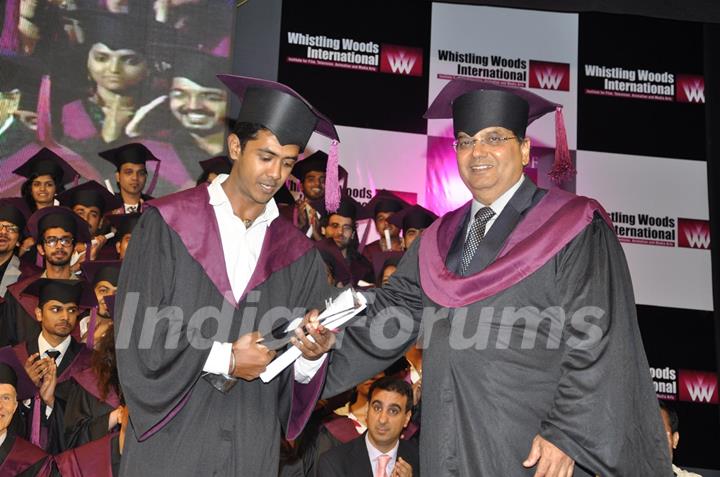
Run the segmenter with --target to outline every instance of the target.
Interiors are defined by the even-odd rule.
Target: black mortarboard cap
[[[314,131],[333,140],[338,141],[338,135],[334,125],[328,118],[318,111],[299,94],[289,87],[277,82],[255,78],[223,74],[217,76],[242,102],[237,121],[261,124],[272,132],[282,145],[295,144],[303,150]]]
[[[22,292],[22,294],[34,296],[38,298],[38,305],[41,307],[50,300],[55,300],[61,303],[73,303],[86,308],[88,304],[84,296],[85,280],[79,280],[56,279],[44,278],[39,278],[28,285]]]
[[[80,264],[85,278],[91,286],[94,286],[101,281],[106,281],[110,283],[114,286],[117,286],[122,261],[118,260],[97,260],[93,261],[85,261]]]
[[[50,206],[38,210],[31,215],[28,221],[27,226],[30,235],[35,239],[36,243],[40,243],[43,233],[49,228],[58,227],[63,229],[72,234],[76,242],[89,242],[91,238],[87,222],[86,222],[71,210],[65,207],[59,206]]]
[[[127,14],[114,14],[104,10],[92,8],[74,11],[68,14],[79,20],[83,34],[83,44],[89,48],[97,43],[101,43],[112,49],[130,49],[140,52],[145,52],[149,44],[148,31],[156,26],[149,23],[147,25],[138,23],[142,20],[135,15]]]
[[[387,251],[383,252],[374,253],[372,263],[376,281],[377,283],[381,280],[383,271],[387,266],[392,265],[397,266],[404,252],[398,251]]]
[[[295,163],[291,173],[295,177],[302,182],[308,172],[315,171],[326,173],[328,160],[328,154],[323,151],[319,150],[309,156]],[[341,182],[348,177],[348,171],[338,164],[338,177]]]
[[[115,165],[116,169],[119,171],[122,165],[126,163],[141,164],[145,165],[149,161],[160,161],[147,147],[140,143],[130,143],[98,153],[101,157]]]
[[[425,229],[437,219],[437,215],[421,206],[416,204],[401,211],[393,215],[389,220],[390,223],[396,226],[405,232],[409,229]]]
[[[232,168],[232,161],[226,156],[217,156],[205,160],[199,161],[202,170],[208,173],[223,174],[229,174]]]
[[[95,181],[89,181],[67,190],[63,193],[59,194],[57,198],[61,205],[71,208],[76,205],[91,206],[98,207],[102,215],[107,211],[115,209],[123,206],[122,200],[114,194],[109,192],[107,189]]]
[[[376,194],[363,208],[362,215],[357,218],[369,218],[374,219],[377,214],[381,212],[398,212],[406,208],[410,205],[402,199],[391,192],[381,189],[376,192]]]
[[[525,89],[499,85],[488,81],[468,79],[453,79],[446,84],[429,107],[424,115],[426,119],[452,118],[455,138],[461,131],[472,136],[484,128],[499,126],[510,130],[520,137],[525,137],[526,127],[537,119],[550,112],[555,111],[556,156],[550,175],[556,182],[560,182],[575,174],[569,152],[561,104],[550,101]]]
[[[21,234],[22,236],[22,231],[25,227],[29,216],[29,212],[23,199],[17,198],[4,198],[0,200],[0,220],[9,222],[15,225],[21,229]]]
[[[273,198],[277,204],[293,205],[295,204],[295,200],[292,194],[288,188],[284,183],[280,188],[275,194]]]
[[[363,207],[362,205],[351,197],[344,193],[341,198],[338,210],[329,214],[330,215],[336,214],[344,217],[352,219],[353,221],[357,220],[358,216],[361,211]]]
[[[14,369],[9,365],[5,363],[0,363],[0,384],[8,384],[16,388],[17,384],[17,375]]]
[[[218,81],[217,75],[223,71],[227,71],[229,64],[228,59],[223,57],[215,56],[199,50],[190,48],[183,48],[173,50],[175,58],[172,62],[171,76],[186,78],[194,82],[203,86],[217,88],[221,87]]]
[[[16,174],[28,178],[34,175],[50,175],[58,179],[64,186],[79,177],[79,173],[74,169],[64,160],[50,149],[43,147],[20,166],[13,171]]]
[[[48,69],[47,65],[34,56],[17,55],[19,56],[0,56],[0,92],[8,92],[17,89],[21,92],[19,110],[36,111],[38,104],[38,93],[40,86],[42,75],[47,73]]]
[[[133,213],[131,214],[110,214],[105,216],[105,220],[109,221],[112,226],[116,229],[115,239],[120,240],[127,234],[131,234],[141,215],[140,213]]]

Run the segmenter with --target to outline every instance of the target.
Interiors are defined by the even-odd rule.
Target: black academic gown
[[[320,456],[317,477],[373,477],[373,472],[364,435],[351,441],[329,450]],[[413,469],[413,475],[419,475],[419,457],[417,443],[410,441],[399,440],[397,457],[401,458],[411,465]]]
[[[207,185],[201,186],[160,199],[144,213],[135,229],[120,275],[115,312],[118,371],[133,430],[127,434],[121,469],[122,476],[164,476],[229,475],[269,476],[278,474],[281,431],[293,440],[311,413],[321,387],[303,406],[298,406],[302,386],[294,382],[292,365],[269,383],[239,380],[226,394],[218,390],[201,376],[213,341],[233,341],[241,335],[259,329],[261,319],[269,309],[301,317],[306,307],[322,307],[325,298],[336,292],[327,285],[325,268],[320,255],[292,224],[280,218],[274,220],[267,230],[259,260],[245,294],[236,308],[225,268],[217,222],[208,198]],[[143,326],[153,328],[144,317],[146,308],[174,306],[177,313],[173,326],[167,318],[158,324],[152,337],[139,346]],[[202,307],[215,307],[217,317],[223,306],[232,317],[228,329],[217,331],[217,320],[208,320],[201,324],[190,319]],[[189,344],[188,329],[196,341],[204,336],[203,346]],[[312,388],[325,373],[320,372],[308,386]],[[302,419],[295,421],[296,412],[302,407]]]
[[[0,307],[0,346],[15,345],[19,343],[31,340],[39,334],[40,330],[40,324],[35,318],[34,314],[29,313],[30,303],[37,303],[37,297],[23,296],[21,293],[28,285],[40,277],[40,273],[25,277],[23,274],[15,283],[9,285],[5,297],[5,301]]]
[[[67,448],[64,437],[64,414],[68,397],[73,388],[78,385],[69,378],[71,374],[87,366],[89,362],[89,352],[84,345],[71,338],[70,344],[57,369],[58,380],[55,392],[55,403],[49,416],[46,416],[46,405],[40,400],[40,432],[44,450],[51,454],[59,453]],[[35,400],[31,398],[29,406],[19,403],[24,423],[24,438],[30,440],[32,435],[33,415]],[[30,340],[25,344],[28,355],[38,352],[37,338]]]
[[[109,415],[120,405],[114,392],[106,400],[101,399],[97,383],[89,383],[73,378],[68,394],[63,417],[64,437],[65,449],[71,449],[104,437],[109,433],[108,428]],[[93,377],[95,376],[91,369],[86,369],[83,374],[90,373]],[[88,384],[95,389],[87,390]]]
[[[28,477],[45,476],[50,475],[51,462],[48,462],[49,456],[41,449],[12,433],[8,432],[4,442],[0,447],[0,475],[7,476]]]
[[[333,352],[324,394],[330,396],[373,375],[401,356],[422,330],[424,345],[422,429],[433,429],[420,436],[422,476],[532,476],[536,470],[522,467],[535,435],[540,434],[576,461],[575,475],[669,475],[670,463],[657,403],[637,323],[632,286],[623,251],[611,228],[596,214],[593,220],[543,265],[514,285],[462,309],[445,308],[430,300],[421,282],[418,253],[425,235],[413,243],[388,284],[372,293],[375,300],[368,310],[371,319],[388,306],[402,307],[406,313],[404,337],[382,350],[373,344],[367,327],[350,327],[343,338],[343,346]],[[508,236],[537,204],[543,194],[526,178],[479,246],[467,274],[474,275],[493,262]],[[558,328],[550,318],[541,322],[543,311],[560,314],[554,307],[561,307],[569,317],[589,306],[605,311],[599,319],[590,318],[596,344],[588,349],[576,345],[589,337],[577,329],[575,320],[568,319]],[[438,231],[456,237],[446,259],[447,269],[457,271],[470,211],[458,229]],[[385,321],[385,336],[398,337],[397,321]],[[525,328],[525,319],[512,315],[514,309],[537,326],[537,333]],[[506,308],[511,314],[502,318]]]

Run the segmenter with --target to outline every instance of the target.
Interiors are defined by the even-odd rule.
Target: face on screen
[[[226,111],[227,94],[225,90],[201,85],[187,78],[181,77],[174,77],[172,83],[170,93],[170,108],[175,118],[188,130],[199,133],[215,131],[223,128]]]
[[[89,74],[98,87],[117,93],[121,93],[139,85],[147,77],[148,67],[143,56],[134,50],[128,49],[122,49],[114,50],[101,43],[96,43],[89,52],[87,64]]]

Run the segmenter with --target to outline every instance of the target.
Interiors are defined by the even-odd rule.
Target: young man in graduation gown
[[[14,369],[3,362],[0,366],[0,475],[6,476],[25,477],[46,476],[50,475],[52,460],[43,450],[27,441],[18,435],[12,425],[13,418],[16,414],[18,404],[16,387],[17,383],[17,377]]]
[[[370,327],[349,327],[338,350],[333,351],[324,394],[332,395],[368,377],[405,352],[421,331],[423,350],[421,473],[428,476],[502,476],[671,475],[667,447],[637,323],[632,286],[626,261],[607,214],[597,202],[556,189],[540,190],[522,174],[529,160],[530,142],[524,135],[528,122],[558,106],[532,93],[469,80],[451,80],[425,114],[430,118],[452,117],[459,171],[474,200],[436,221],[413,243],[386,286],[374,292],[374,301],[368,309]],[[373,325],[394,341],[378,339]]]
[[[310,241],[289,222],[279,218],[273,196],[283,184],[313,131],[336,140],[335,127],[294,91],[280,83],[221,74],[220,78],[243,102],[234,132],[228,136],[228,152],[234,164],[229,175],[220,175],[213,182],[154,201],[138,222],[121,271],[115,308],[116,349],[120,382],[129,412],[132,432],[127,434],[121,467],[122,476],[277,475],[281,431],[291,440],[297,436],[312,411],[322,386],[324,360],[332,332],[309,324],[315,344],[302,336],[303,357],[267,384],[257,378],[274,356],[258,339],[275,326],[268,327],[269,309],[287,319],[303,315],[306,305],[322,303],[332,294],[322,260]],[[166,318],[153,318],[153,309],[159,309]]]
[[[68,394],[73,384],[69,380],[73,374],[89,365],[89,351],[71,336],[81,307],[87,307],[90,294],[84,294],[83,281],[40,278],[31,284],[25,292],[38,298],[38,306],[35,311],[35,317],[41,324],[41,332],[35,337],[15,346],[0,349],[0,361],[17,368],[22,382],[18,387],[18,399],[24,401],[20,404],[25,423],[25,438],[50,453],[56,453],[64,450],[63,427],[63,413]]]
[[[405,201],[388,191],[384,190],[379,190],[375,196],[364,207],[360,218],[371,218],[377,232],[381,236],[378,240],[366,245],[362,250],[363,256],[373,264],[375,254],[392,251],[404,251],[403,242],[400,236],[400,229],[388,221],[393,215],[402,211],[410,206]]]
[[[44,268],[40,274],[29,274],[7,288],[6,300],[1,309],[3,325],[8,343],[13,345],[35,337],[40,330],[35,315],[37,304],[37,297],[24,293],[27,287],[37,278],[76,280],[77,276],[71,269],[71,260],[75,244],[90,242],[90,236],[87,222],[66,207],[50,206],[37,211],[30,216],[27,226],[29,234],[35,239],[38,255],[44,257]]]
[[[116,255],[115,257],[119,260],[123,260],[131,239],[133,230],[137,223],[141,215],[140,213],[131,213],[129,214],[110,214],[106,216],[106,218],[112,227],[115,235],[112,242],[115,249]]]
[[[101,157],[114,165],[116,169],[115,178],[119,191],[116,195],[123,202],[123,206],[111,211],[115,214],[132,213],[140,213],[144,211],[145,202],[152,199],[151,195],[159,177],[160,160],[145,146],[139,143],[130,143],[119,147],[103,151],[99,153]],[[153,178],[147,188],[147,194],[145,193],[148,173],[147,168],[147,162],[157,162]]]

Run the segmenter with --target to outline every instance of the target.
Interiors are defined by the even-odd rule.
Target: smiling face
[[[147,180],[147,170],[145,164],[123,163],[117,173],[116,171],[116,179],[122,192],[134,196],[140,194],[144,188]]]
[[[487,145],[477,141],[473,147],[467,150],[458,150],[456,155],[460,175],[463,181],[470,191],[475,199],[485,205],[491,204],[518,181],[522,175],[524,166],[529,163],[530,141],[526,138],[521,142],[517,139],[513,139],[501,141],[495,146]],[[477,132],[473,137],[461,132],[458,136],[458,140],[487,138],[495,135],[504,138],[516,136],[512,131],[501,127],[490,127]]]
[[[31,194],[33,199],[36,203],[38,209],[52,205],[57,188],[54,180],[51,175],[40,175],[31,181]]]
[[[16,231],[17,226],[14,224],[5,220],[0,220],[0,255],[12,252],[19,242],[20,234],[19,230]]]
[[[285,182],[290,174],[300,152],[299,146],[290,144],[284,146],[279,143],[277,138],[270,130],[262,129],[257,132],[255,139],[250,139],[241,149],[239,137],[232,133],[228,138],[228,148],[231,159],[235,161],[230,174],[242,198],[252,204],[265,205]]]
[[[18,404],[17,401],[17,397],[15,387],[10,384],[0,384],[0,433],[4,432],[9,427]]]
[[[184,128],[197,133],[207,133],[219,130],[224,127],[224,119],[226,115],[227,93],[222,89],[204,86],[182,77],[174,77],[171,84],[169,107],[173,115],[181,124]]]
[[[113,50],[102,43],[97,43],[92,46],[88,55],[87,66],[90,77],[100,87],[116,93],[122,93],[138,85],[146,78],[148,70],[147,64],[143,56],[134,50],[128,49]]]
[[[310,171],[306,173],[302,183],[303,192],[306,198],[310,200],[316,200],[324,197],[325,191],[325,187],[326,173],[321,171]]]

